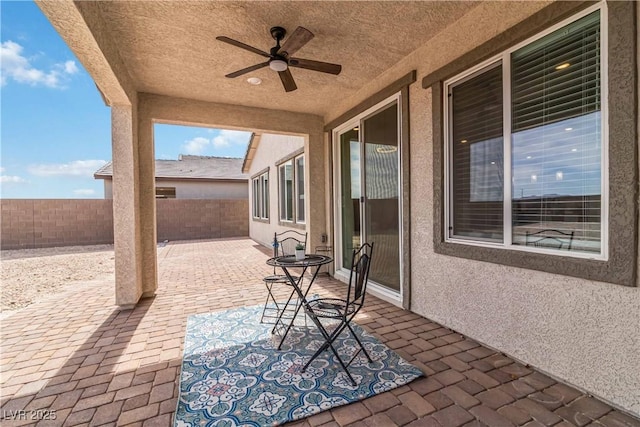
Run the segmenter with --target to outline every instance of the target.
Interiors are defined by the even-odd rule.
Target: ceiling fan
[[[290,70],[289,67],[296,67],[326,73],[337,75],[341,72],[341,65],[318,61],[300,58],[295,58],[291,56],[311,40],[315,36],[312,32],[305,28],[299,26],[287,39],[281,47],[280,42],[285,36],[287,31],[281,27],[272,27],[270,30],[271,35],[276,41],[276,45],[270,49],[270,53],[266,52],[233,39],[223,36],[216,37],[217,40],[239,47],[267,58],[269,58],[268,61],[245,68],[226,75],[227,78],[234,78],[267,66],[278,73],[286,92],[295,91],[297,87]]]

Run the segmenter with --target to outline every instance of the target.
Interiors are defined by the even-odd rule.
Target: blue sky
[[[12,2],[0,1],[1,50],[0,125],[0,198],[103,198],[103,181],[93,179],[93,173],[111,158],[110,108],[105,105],[92,79],[39,9],[33,2]],[[157,124],[154,129],[156,158],[177,159],[180,153],[243,158],[250,134],[243,132]]]

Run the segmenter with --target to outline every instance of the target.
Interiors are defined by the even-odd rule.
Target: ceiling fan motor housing
[[[286,30],[282,27],[277,26],[270,28],[270,32],[273,38],[278,42],[284,38],[286,34]]]

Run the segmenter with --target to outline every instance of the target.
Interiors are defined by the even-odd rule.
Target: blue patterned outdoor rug
[[[260,324],[261,305],[220,312],[189,316],[187,325],[180,383],[180,392],[175,419],[175,427],[200,426],[272,426],[307,417],[325,410],[369,397],[395,388],[408,383],[422,375],[421,371],[404,360],[357,325],[352,324],[374,362],[369,364],[363,354],[354,360],[349,369],[358,385],[353,386],[329,350],[317,358],[303,374],[300,370],[323,341],[315,325],[309,320],[309,327],[295,326],[289,333],[280,351],[276,350],[277,342],[270,333],[272,325]],[[347,339],[338,339],[336,349],[347,358],[356,350],[357,344],[350,334],[342,333]]]

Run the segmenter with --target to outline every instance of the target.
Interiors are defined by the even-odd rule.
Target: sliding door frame
[[[333,181],[335,253],[335,277],[342,281],[349,281],[349,270],[342,266],[343,255],[341,202],[342,198],[342,189],[340,135],[346,131],[355,127],[359,127],[358,137],[360,150],[360,183],[362,192],[366,191],[365,173],[364,136],[366,131],[363,127],[364,121],[395,103],[397,107],[397,137],[399,157],[398,162],[398,200],[399,278],[399,291],[395,292],[370,280],[368,291],[372,294],[391,303],[408,309],[410,292],[409,285],[409,246],[408,190],[408,121],[407,116],[408,108],[408,90],[405,88],[332,129],[332,134],[334,174]],[[365,233],[366,209],[366,203],[361,202],[360,217],[361,236]]]

